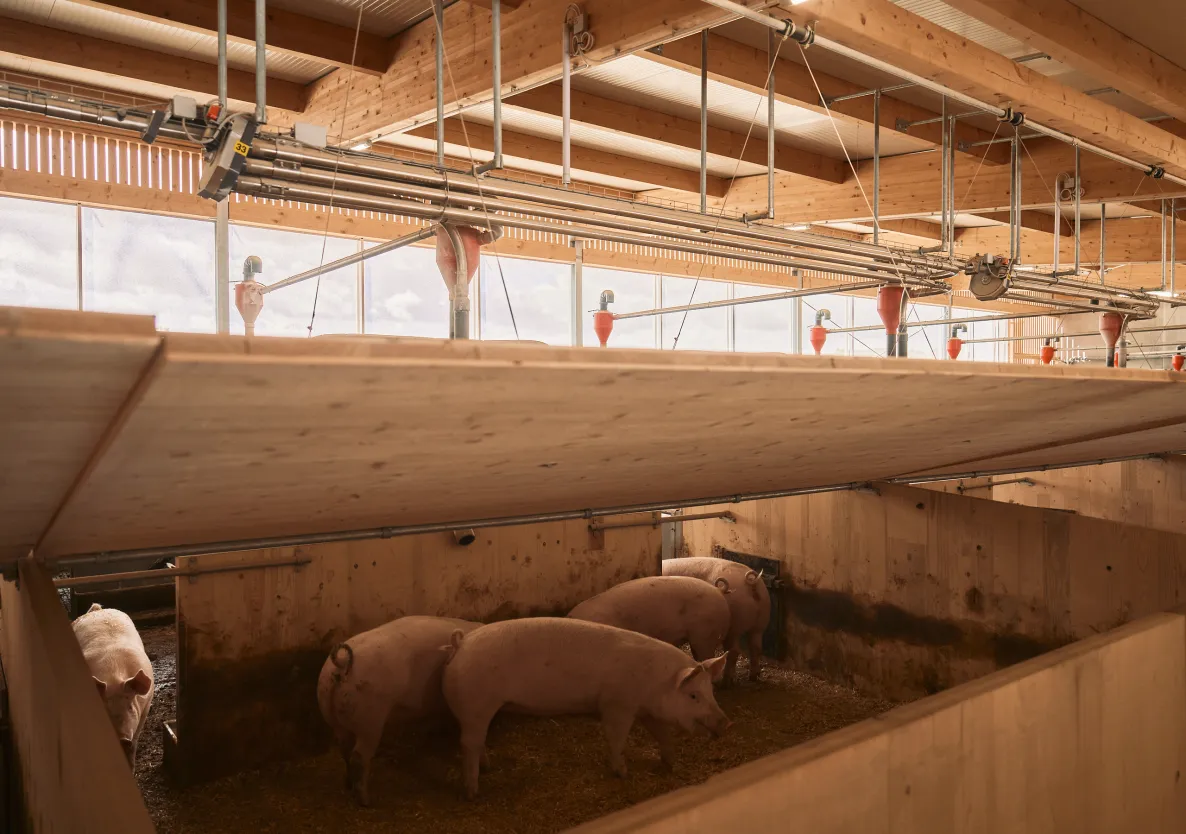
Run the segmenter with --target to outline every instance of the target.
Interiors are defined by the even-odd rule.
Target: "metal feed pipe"
[[[296,284],[343,267],[349,266],[420,241],[436,234],[437,224],[431,224],[424,228],[409,234],[313,268],[265,286],[261,291],[265,294]]]
[[[847,292],[875,288],[881,286],[882,282],[870,281],[835,285],[827,287],[819,287],[799,289],[776,293],[669,307],[623,313],[612,315],[615,321],[619,320],[724,307],[733,307],[750,303]]]
[[[256,120],[260,125],[267,123],[266,99],[266,0],[255,0],[255,77],[256,99]]]

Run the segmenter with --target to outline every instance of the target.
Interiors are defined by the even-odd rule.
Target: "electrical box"
[[[293,136],[297,142],[314,147],[323,148],[327,146],[328,140],[328,130],[327,126],[298,122],[293,126]]]
[[[198,110],[196,101],[189,97],[177,95],[173,97],[170,109],[173,116],[177,118],[190,120],[196,119]]]

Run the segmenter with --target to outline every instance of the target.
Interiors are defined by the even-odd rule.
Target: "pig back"
[[[693,577],[714,585],[718,579],[723,578],[727,581],[731,592],[725,596],[731,615],[731,633],[738,634],[753,629],[764,630],[769,621],[770,613],[770,602],[768,592],[763,582],[753,576],[753,571],[743,564],[714,557],[686,557],[662,561],[663,576],[680,576]]]
[[[635,579],[615,586],[575,607],[568,616],[575,619],[601,623],[636,632],[676,645],[688,639],[693,631],[705,626],[719,629],[722,635],[728,629],[730,613],[723,593],[699,579],[685,576],[660,576]]]
[[[692,659],[676,647],[644,635],[606,625],[574,619],[541,617],[506,621],[487,625],[465,637],[452,660],[445,667],[443,686],[446,699],[456,715],[496,711],[504,705],[511,710],[540,715],[596,713],[605,700],[644,704],[672,685],[677,670],[695,665]]]

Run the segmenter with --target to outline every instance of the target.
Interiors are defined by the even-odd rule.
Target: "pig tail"
[[[353,665],[354,660],[353,651],[347,642],[337,644],[331,651],[330,659],[333,664],[339,671],[339,676],[343,677],[349,673]],[[341,659],[340,653],[344,651],[345,655],[345,660]]]

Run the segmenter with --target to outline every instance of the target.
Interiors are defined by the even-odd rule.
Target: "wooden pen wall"
[[[709,555],[721,549],[781,561],[788,661],[795,667],[898,700],[932,693],[1153,612],[1167,610],[1186,601],[1186,536],[1048,509],[1028,507],[910,487],[877,484],[877,493],[845,491],[754,502],[730,507],[737,519],[735,525],[716,520],[684,523],[684,542],[690,555]]]
[[[206,575],[178,580],[178,726],[183,778],[201,779],[323,749],[329,737],[316,705],[315,682],[330,648],[341,640],[403,615],[422,614],[486,621],[525,616],[564,615],[579,602],[620,582],[658,572],[661,543],[660,528],[645,526],[591,533],[585,520],[479,530],[472,546],[458,546],[450,533],[433,534],[187,558],[182,565],[212,566],[271,560],[311,559],[308,565]]]

